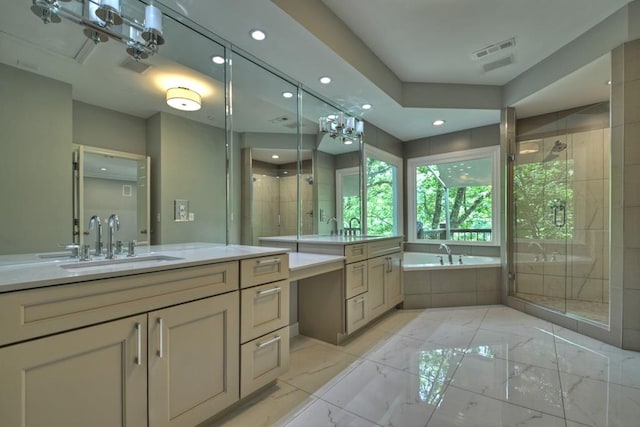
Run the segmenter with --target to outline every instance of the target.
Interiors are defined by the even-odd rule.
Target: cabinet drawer
[[[402,247],[402,240],[399,238],[392,238],[368,243],[368,257],[373,258],[381,256],[400,251]]]
[[[238,261],[190,267],[142,274],[90,281],[8,293],[0,295],[0,345],[81,327],[214,295],[220,294],[238,289]]]
[[[288,326],[274,332],[249,342],[241,346],[241,398],[243,398],[265,385],[274,380],[287,371],[289,363],[289,329]]]
[[[345,270],[345,274],[346,300],[367,291],[367,261],[363,261],[346,265]]]
[[[367,253],[367,245],[368,244],[364,243],[348,245],[344,246],[345,256],[345,262],[350,263],[362,261],[366,260],[368,256]]]
[[[272,331],[288,325],[289,321],[289,282],[286,280],[241,290],[241,342],[245,342],[268,333]]]
[[[241,287],[247,287],[280,280],[287,279],[289,275],[289,271],[288,254],[279,254],[270,256],[241,260],[241,276],[240,274]]]
[[[350,299],[346,300],[346,333],[350,334],[357,330],[368,323],[368,315],[367,298],[368,294],[366,291],[365,293]]]

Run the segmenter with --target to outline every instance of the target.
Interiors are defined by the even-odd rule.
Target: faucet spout
[[[116,231],[119,230],[120,225],[118,216],[116,214],[112,214],[108,220],[107,250],[106,257],[108,259],[114,259],[114,236]]]
[[[335,222],[335,232],[333,228],[330,231],[331,235],[338,234],[337,227],[338,229],[338,221],[336,217],[332,217],[327,220],[327,224],[331,224],[331,222]]]
[[[439,249],[441,249],[445,251],[447,255],[449,264],[452,265],[453,265],[453,256],[450,248],[447,244],[443,243],[441,243]]]
[[[361,223],[360,219],[356,217],[352,217],[349,221],[348,223],[350,232],[355,235],[355,229],[353,226],[353,221],[356,221],[358,225],[358,229],[359,228],[361,227]]]
[[[94,215],[90,218],[89,225],[89,231],[96,229],[95,251],[95,255],[98,256],[102,255],[102,223],[101,219],[98,215]]]

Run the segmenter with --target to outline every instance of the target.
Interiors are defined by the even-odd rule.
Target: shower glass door
[[[510,285],[511,295],[567,314],[603,324],[609,324],[609,219],[609,162],[610,142],[608,102],[578,110],[518,121],[519,132],[517,138],[512,201],[514,210],[513,238],[515,279]]]

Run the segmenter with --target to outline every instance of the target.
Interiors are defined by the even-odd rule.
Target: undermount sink
[[[75,269],[91,267],[107,266],[112,265],[136,263],[154,261],[167,261],[182,260],[183,258],[165,255],[150,255],[146,256],[141,256],[110,259],[105,259],[90,261],[80,261],[68,264],[61,264],[60,267],[67,269]]]

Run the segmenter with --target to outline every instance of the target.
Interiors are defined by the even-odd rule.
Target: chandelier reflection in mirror
[[[32,12],[42,19],[45,24],[52,23],[60,23],[63,18],[81,25],[85,27],[83,31],[85,35],[96,43],[105,42],[110,38],[124,43],[127,47],[127,53],[136,59],[145,59],[158,52],[158,47],[164,43],[162,20],[162,12],[151,3],[145,7],[144,19],[125,15],[122,10],[119,0],[33,0]]]
[[[319,122],[319,128],[320,132],[328,134],[332,139],[340,138],[344,144],[350,144],[355,141],[360,140],[364,133],[364,122],[353,117],[347,116],[343,113],[324,117],[320,117]]]

